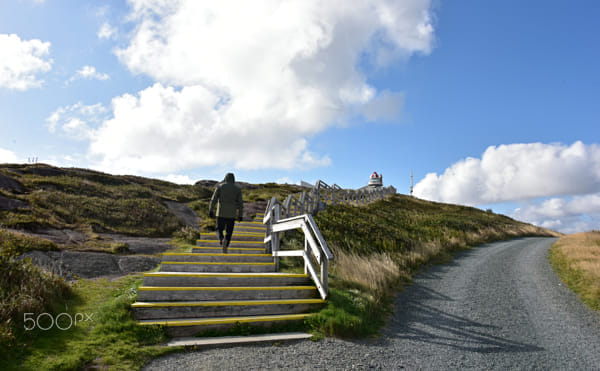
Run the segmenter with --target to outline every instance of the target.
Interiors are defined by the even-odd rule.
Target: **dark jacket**
[[[234,174],[228,173],[225,177],[224,181],[218,184],[212,196],[209,208],[209,214],[213,212],[215,205],[217,206],[216,211],[216,216],[224,218],[236,218],[239,214],[239,218],[243,216],[243,201],[241,189],[238,185],[235,184],[235,179]],[[236,215],[236,211],[240,212]]]

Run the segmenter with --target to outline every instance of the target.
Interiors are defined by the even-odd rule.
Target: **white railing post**
[[[304,273],[307,274],[308,274],[308,264],[307,260],[311,261],[310,260],[310,252],[308,242],[308,240],[305,235],[304,242],[304,253],[306,254],[306,258],[304,262]]]
[[[280,248],[280,237],[279,232],[275,232],[273,233],[272,234],[272,238],[271,243],[273,252],[279,252]],[[277,223],[280,219],[281,213],[281,208],[279,204],[276,204],[273,209],[273,218],[272,222],[273,224]],[[275,255],[275,268],[277,272],[279,269],[279,257]]]

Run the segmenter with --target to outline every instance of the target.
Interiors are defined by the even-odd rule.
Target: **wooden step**
[[[143,286],[139,287],[137,300],[142,301],[168,301],[197,300],[235,300],[268,299],[299,299],[318,298],[318,293],[317,288],[313,285],[306,285],[304,286],[240,286],[218,287],[155,286]]]
[[[270,273],[201,273],[179,272],[152,272],[144,274],[143,283],[144,286],[165,286],[200,287],[213,286],[217,287],[230,286],[285,286],[312,285],[312,282],[307,274],[283,273],[276,272]]]
[[[276,266],[274,262],[263,263],[243,262],[168,262],[162,261],[160,271],[163,272],[221,272],[248,273],[275,272]]]
[[[233,255],[238,254],[264,254],[267,248],[263,247],[231,247],[231,245],[228,249],[228,253]],[[197,246],[192,249],[192,253],[222,253],[223,248],[219,247]]]
[[[232,239],[229,244],[229,248],[235,247],[256,248],[265,248],[265,244],[262,240],[258,241],[245,241],[236,239]],[[219,240],[210,240],[204,239],[196,241],[196,246],[207,247],[221,247]]]
[[[165,262],[199,262],[203,261],[208,262],[245,262],[266,263],[273,262],[273,256],[270,254],[258,253],[260,254],[246,254],[202,253],[164,253],[162,261]]]
[[[183,319],[147,320],[141,320],[138,324],[145,325],[162,325],[167,327],[167,331],[170,336],[192,336],[202,331],[218,329],[223,330],[233,326],[237,323],[245,323],[253,325],[259,325],[268,327],[274,324],[292,322],[302,321],[311,315],[309,313],[301,314],[276,315],[256,316],[222,317],[209,318]]]
[[[234,231],[231,242],[240,241],[251,241],[264,242],[265,234],[245,232]],[[217,242],[219,241],[216,233],[201,233],[201,240],[205,240],[210,241]]]
[[[265,233],[266,231],[266,226],[260,227],[262,226],[256,225],[245,226],[243,225],[236,225],[234,228],[234,234],[238,231],[252,232],[255,233]]]
[[[136,302],[131,305],[135,318],[139,320],[152,319],[169,319],[221,317],[278,315],[302,313],[319,308],[325,300],[313,298],[315,299],[282,299],[260,300],[216,301],[151,302]]]

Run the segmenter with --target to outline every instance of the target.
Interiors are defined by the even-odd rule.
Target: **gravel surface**
[[[556,239],[540,238],[527,238],[485,245],[459,254],[450,264],[431,267],[415,278],[414,283],[395,298],[396,312],[378,339],[352,341],[330,338],[317,342],[307,341],[212,348],[177,354],[155,360],[146,366],[145,370],[320,369],[564,369],[600,370],[600,314],[587,309],[572,292],[565,287],[553,272],[548,262],[547,250]]]

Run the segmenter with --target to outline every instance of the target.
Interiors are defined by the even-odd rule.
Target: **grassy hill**
[[[169,201],[185,204],[195,211],[203,222],[204,227],[209,227],[207,215],[209,201],[213,191],[215,182],[202,181],[194,185],[180,185],[164,181],[134,176],[116,176],[86,169],[60,168],[39,164],[41,165],[0,165],[0,226],[6,228],[33,231],[44,229],[71,229],[87,235],[90,240],[94,239],[96,233],[119,233],[135,236],[160,237],[170,237],[184,226],[169,206]],[[301,187],[271,184],[256,185],[243,183],[245,201],[251,205],[260,204],[273,195],[283,197],[292,192],[298,191]],[[248,207],[250,213],[257,208]]]
[[[89,366],[120,365],[125,369],[138,368],[149,359],[165,353],[164,349],[152,345],[164,340],[164,333],[159,329],[148,329],[135,325],[129,309],[141,280],[140,276],[132,275],[118,281],[81,280],[76,283],[68,283],[18,258],[24,252],[37,249],[48,251],[73,248],[13,231],[20,230],[31,232],[41,229],[70,229],[86,235],[94,243],[96,234],[108,232],[139,236],[164,237],[181,236],[183,225],[167,202],[185,204],[196,212],[204,229],[210,229],[213,222],[206,216],[214,182],[203,181],[193,185],[180,185],[158,180],[132,176],[115,176],[89,170],[57,168],[45,165],[0,165],[0,353],[14,351],[8,367],[23,364],[32,369],[42,365],[63,368],[80,368]],[[396,195],[363,207],[332,206],[318,214],[315,220],[336,258],[330,270],[330,298],[322,311],[308,320],[304,328],[318,335],[367,336],[378,333],[391,309],[391,298],[425,263],[449,261],[454,251],[487,242],[523,236],[552,236],[556,233],[519,222],[504,216],[468,207],[431,202],[402,195]],[[94,312],[98,322],[68,331],[23,333],[23,313],[62,312],[56,306],[76,311]],[[301,186],[269,184],[242,184],[247,215],[264,209],[267,200],[274,196],[283,199],[290,193],[301,191]],[[289,233],[283,239],[283,248],[300,248],[303,244],[300,233]],[[282,268],[289,270],[302,269],[301,261],[289,258],[282,261]],[[190,245],[179,243],[179,249],[191,249]]]

